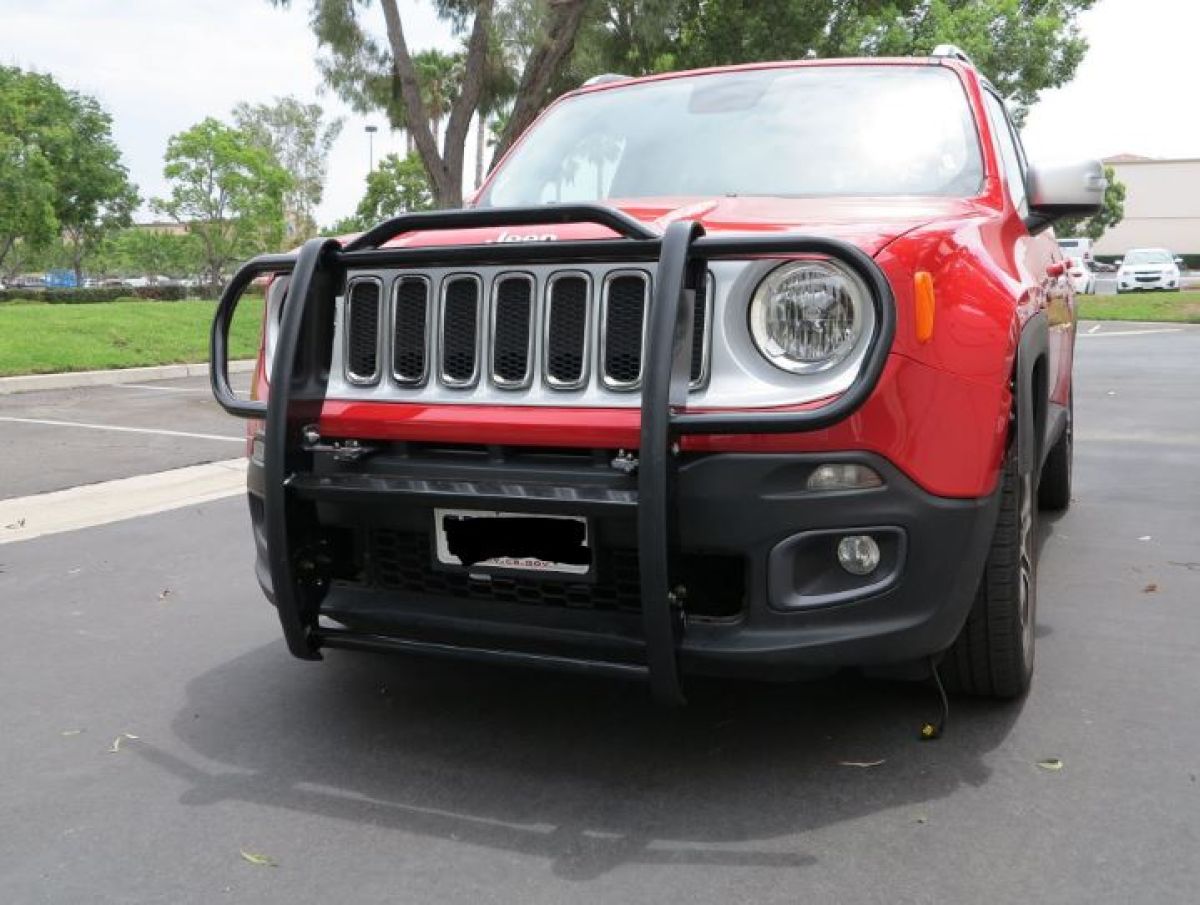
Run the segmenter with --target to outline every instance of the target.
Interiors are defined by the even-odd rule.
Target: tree
[[[419,52],[412,57],[422,99],[429,119],[429,125],[436,142],[441,132],[442,119],[452,112],[453,99],[459,91],[462,74],[463,56],[457,54],[451,55],[432,49]]]
[[[296,245],[316,234],[316,226],[313,214],[322,199],[327,169],[327,157],[344,124],[340,118],[325,122],[323,109],[317,104],[306,104],[294,97],[278,97],[271,103],[250,104],[242,102],[233,109],[234,123],[259,146],[269,151],[292,179],[292,185],[284,194],[284,210],[287,244]]]
[[[199,240],[206,276],[214,286],[221,282],[223,271],[233,262],[262,251],[279,249],[283,238],[283,198],[292,181],[267,150],[259,146],[251,135],[210,118],[170,138],[165,158],[164,175],[171,185],[170,196],[152,202],[155,209],[186,227]]]
[[[376,39],[361,20],[374,1],[309,0],[310,21],[324,55],[318,62],[327,84],[357,110],[381,109],[387,112],[393,127],[407,129],[423,163],[436,204],[443,207],[461,206],[466,137],[482,102],[488,59],[500,42],[493,27],[496,0],[436,0],[437,13],[466,39],[456,90],[450,101],[444,140],[440,149],[416,60],[408,44],[397,0],[378,0],[387,40]],[[586,0],[542,0],[535,39],[526,44],[522,68],[506,133],[501,139],[500,152],[526,127],[547,102],[552,81],[570,53],[587,4]],[[278,5],[290,6],[293,0],[271,0]]]
[[[1105,166],[1104,171],[1107,182],[1102,207],[1098,213],[1088,218],[1075,218],[1058,221],[1055,226],[1056,234],[1063,237],[1074,236],[1086,236],[1095,241],[1100,239],[1107,230],[1121,222],[1124,216],[1124,202],[1126,195],[1126,186],[1117,179],[1113,167]]]
[[[0,263],[18,245],[22,245],[26,256],[62,235],[71,253],[68,262],[81,280],[83,259],[108,231],[128,223],[138,198],[111,134],[111,118],[93,98],[61,88],[50,76],[0,66]]]
[[[357,207],[355,215],[359,229],[366,229],[380,221],[404,212],[427,210],[432,207],[432,195],[421,160],[415,153],[404,158],[392,153],[382,159],[376,169],[368,175],[366,193]]]
[[[309,0],[312,26],[324,54],[318,64],[328,85],[359,110],[387,110],[394,128],[407,128],[425,165],[437,205],[454,207],[461,203],[463,144],[472,116],[481,109],[485,97],[483,77],[489,57],[500,52],[520,74],[507,111],[506,125],[495,147],[497,160],[552,98],[595,74],[612,71],[638,75],[670,69],[774,59],[841,56],[924,55],[943,42],[963,47],[1008,100],[1018,119],[1044,88],[1060,86],[1072,77],[1087,47],[1077,27],[1078,14],[1094,5],[1095,0],[590,0],[435,0],[437,11],[460,34],[469,34],[462,57],[461,86],[451,105],[443,152],[439,150],[422,97],[419,72],[409,50],[396,0],[378,0],[386,26],[387,41],[375,38],[362,20],[375,0]],[[287,7],[293,0],[271,0]]]
[[[1009,101],[1019,119],[1043,89],[1065,84],[1073,75],[1088,45],[1078,31],[1077,15],[1095,4],[1095,0],[818,0],[681,0],[675,35],[678,41],[677,64],[689,67],[770,59],[846,56],[926,55],[939,44],[950,43],[963,49]],[[649,43],[652,54],[666,50],[672,42],[670,29],[656,47]],[[645,5],[659,7],[664,0],[644,0]]]
[[[27,252],[50,242],[58,233],[56,170],[57,148],[65,138],[52,108],[64,109],[65,94],[49,77],[9,67],[0,67],[0,267],[16,245],[22,244]]]
[[[204,265],[202,248],[198,236],[190,233],[173,233],[149,227],[135,227],[122,230],[111,235],[97,249],[90,262],[93,269],[100,273],[128,276],[162,275],[178,278],[195,277]]]
[[[136,187],[130,183],[127,172],[111,133],[111,117],[91,98],[75,95],[70,130],[58,179],[58,217],[66,244],[71,251],[71,264],[78,284],[82,286],[84,262],[108,233],[130,224],[132,215],[140,200]]]
[[[484,65],[483,88],[479,104],[476,133],[474,188],[478,189],[482,183],[485,170],[485,156],[492,128],[499,125],[494,144],[498,144],[499,137],[507,126],[507,108],[511,103],[517,91],[517,74],[510,58],[514,54],[505,44],[501,34],[502,26],[494,24],[494,33]]]

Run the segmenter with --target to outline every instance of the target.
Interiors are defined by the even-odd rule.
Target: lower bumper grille
[[[427,534],[389,529],[376,529],[369,534],[369,575],[374,584],[381,588],[429,595],[547,606],[560,606],[635,613],[640,611],[640,584],[636,549],[615,549],[601,553],[598,564],[598,577],[594,583],[494,576],[490,581],[472,580],[466,572],[446,571],[433,568],[431,539]]]
[[[433,566],[432,538],[425,532],[387,528],[371,529],[366,535],[365,579],[373,588],[430,596],[612,612],[641,613],[641,589],[638,553],[634,548],[597,548],[596,579],[590,582],[534,577],[493,576],[490,580],[474,580],[464,571],[441,570]],[[745,561],[736,555],[686,554],[680,557],[679,578],[688,591],[683,605],[689,615],[718,619],[734,618],[742,612],[745,598]]]

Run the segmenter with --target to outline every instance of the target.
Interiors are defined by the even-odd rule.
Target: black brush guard
[[[263,255],[239,268],[219,300],[211,333],[211,384],[216,399],[229,414],[265,421],[265,534],[276,605],[289,650],[298,657],[319,660],[321,647],[414,652],[476,660],[524,663],[574,671],[648,678],[655,698],[671,704],[684,701],[676,657],[683,628],[683,610],[673,591],[675,454],[681,434],[793,433],[825,428],[853,414],[872,392],[883,369],[895,330],[895,304],[889,283],[874,261],[858,248],[837,239],[786,234],[705,236],[703,226],[693,221],[673,222],[661,236],[619,211],[598,205],[464,210],[408,214],[386,221],[344,246],[332,239],[311,239],[294,255]],[[302,427],[317,422],[325,395],[334,303],[348,271],[357,268],[526,264],[558,262],[652,262],[657,264],[642,393],[637,500],[625,504],[636,506],[645,653],[645,665],[471,647],[360,633],[321,626],[317,614],[327,586],[296,558],[298,522],[292,480],[311,471],[311,453],[302,445]],[[824,406],[800,411],[746,411],[690,412],[686,410],[693,315],[692,297],[712,258],[827,255],[854,271],[870,289],[877,324],[861,372],[851,388]],[[279,329],[268,402],[235,398],[228,379],[228,330],[241,295],[259,276],[292,273]],[[409,248],[381,247],[396,236],[414,231],[589,222],[610,228],[622,239]]]

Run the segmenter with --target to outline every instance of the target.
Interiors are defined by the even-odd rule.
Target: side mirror
[[[1179,256],[1175,256],[1174,261],[1176,265],[1182,267],[1184,263],[1184,259]]]
[[[1057,220],[1066,217],[1092,216],[1101,210],[1107,183],[1102,164],[1094,160],[1081,163],[1053,165],[1031,165],[1028,171],[1028,191],[1029,213],[1024,221],[1032,233],[1040,232]]]

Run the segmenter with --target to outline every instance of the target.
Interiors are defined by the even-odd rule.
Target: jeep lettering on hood
[[[613,201],[608,204],[661,233],[673,222],[695,219],[711,234],[736,233],[790,233],[826,236],[850,241],[872,257],[898,237],[932,222],[965,217],[979,213],[979,207],[969,200],[945,198],[878,198],[864,199],[830,198],[795,199],[754,197],[707,199],[644,199]],[[614,231],[596,224],[575,223],[538,225],[518,230],[510,228],[483,228],[421,231],[404,234],[386,244],[390,247],[432,247],[449,245],[573,241],[620,238]]]

